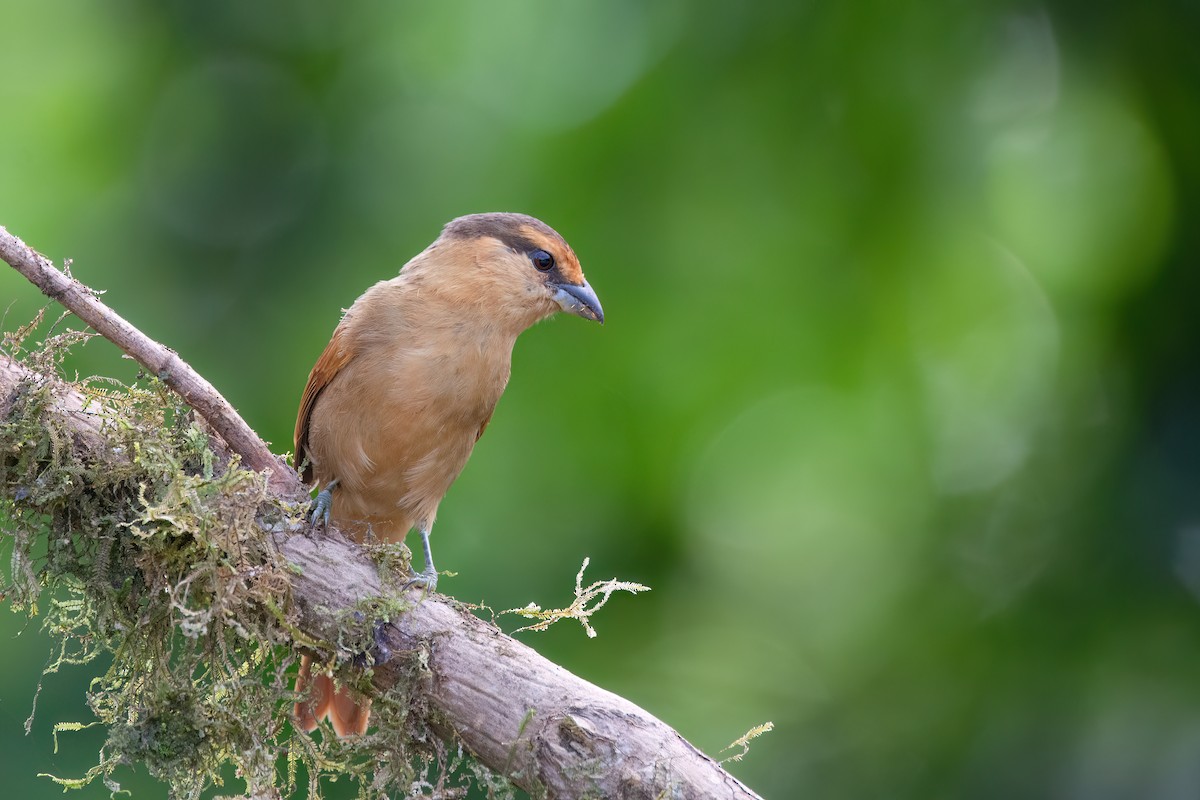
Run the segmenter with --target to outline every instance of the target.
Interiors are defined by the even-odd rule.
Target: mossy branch
[[[60,271],[45,257],[0,226],[0,257],[24,276],[48,297],[58,302],[98,333],[116,345],[174,391],[218,433],[252,470],[270,475],[273,487],[280,491],[299,490],[300,483],[295,473],[277,458],[221,394],[172,350],[151,339],[98,299],[98,293],[73,278],[68,271]]]
[[[155,386],[112,389],[94,382],[68,382],[59,377],[52,345],[20,364],[14,357],[22,342],[12,338],[0,355],[0,531],[15,540],[10,600],[32,608],[47,586],[71,596],[44,612],[69,657],[84,661],[102,651],[115,654],[109,673],[95,681],[88,701],[110,732],[95,775],[110,781],[115,764],[136,759],[171,784],[174,796],[196,796],[230,762],[237,766],[248,796],[275,797],[298,790],[297,765],[307,768],[309,797],[319,797],[320,775],[350,774],[371,798],[397,789],[419,797],[459,796],[444,785],[448,773],[472,769],[494,797],[500,784],[452,754],[465,748],[482,764],[538,798],[753,798],[757,796],[660,720],[628,701],[580,679],[442,595],[398,594],[368,550],[335,534],[312,536],[304,520],[302,487],[296,474],[275,457],[221,396],[174,353],[144,336],[96,299],[96,293],[64,274],[0,226],[0,256],[146,367],[187,402],[181,405]],[[287,723],[292,653],[301,648],[377,698],[378,732],[354,741],[295,734]]]

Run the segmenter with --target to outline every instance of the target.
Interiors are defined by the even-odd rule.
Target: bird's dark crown
[[[566,240],[552,228],[537,218],[520,213],[494,212],[469,215],[457,218],[447,223],[442,232],[442,238],[453,240],[467,240],[487,237],[495,239],[514,251],[528,255],[538,250],[545,250],[553,256],[556,263],[549,277],[577,285],[583,280],[582,271],[577,258]]]

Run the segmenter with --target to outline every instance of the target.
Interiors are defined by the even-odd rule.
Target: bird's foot
[[[429,564],[422,572],[417,574],[412,577],[401,587],[401,591],[414,587],[418,587],[424,589],[429,593],[435,592],[438,583],[439,573]]]
[[[411,587],[417,586],[425,589],[428,594],[436,591],[439,574],[434,565],[430,543],[430,533],[428,524],[423,524],[417,528],[421,538],[424,558],[424,568],[421,573],[416,574],[406,582],[401,591],[406,590]]]
[[[332,491],[336,486],[339,480],[335,479],[327,484],[317,495],[313,502],[309,518],[311,525],[315,527],[319,521],[328,528],[332,503]]]

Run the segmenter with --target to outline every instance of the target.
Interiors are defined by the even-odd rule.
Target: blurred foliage
[[[0,50],[0,224],[73,269],[143,330],[182,352],[268,438],[287,451],[299,392],[342,307],[426,245],[449,217],[485,209],[523,211],[543,218],[571,240],[609,315],[603,330],[563,318],[529,331],[517,346],[512,384],[470,465],[444,502],[434,540],[448,593],[501,608],[557,604],[585,554],[595,575],[648,583],[654,592],[614,599],[596,619],[596,641],[562,625],[529,641],[568,668],[640,703],[712,753],[767,719],[776,723],[732,769],[766,797],[1190,797],[1200,792],[1200,344],[1200,226],[1200,7],[1191,1],[930,3],[505,2],[381,3],[0,0],[6,43]],[[97,748],[90,732],[69,734],[52,753],[51,726],[82,718],[90,667],[48,677],[30,737],[21,730],[49,647],[35,626],[5,614],[0,721],[9,791],[24,798],[59,794],[35,773],[80,774]],[[0,272],[9,329],[29,319],[43,300],[15,274]],[[129,380],[135,368],[94,340],[75,366]],[[163,793],[138,770],[121,783],[142,798]]]

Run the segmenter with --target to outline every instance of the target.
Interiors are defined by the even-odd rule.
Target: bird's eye
[[[531,260],[536,268],[541,271],[547,271],[553,268],[555,264],[554,257],[547,252],[539,249],[530,253]]]

